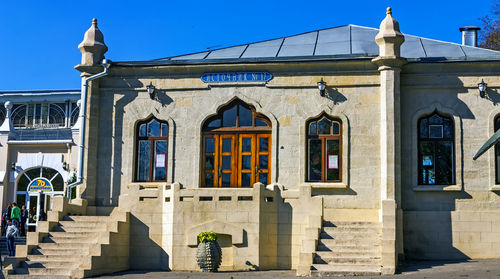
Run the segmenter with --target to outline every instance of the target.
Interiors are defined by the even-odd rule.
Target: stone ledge
[[[418,185],[412,187],[413,191],[420,192],[437,192],[441,191],[445,192],[448,191],[453,192],[462,191],[462,188],[458,185]]]
[[[490,190],[493,191],[500,191],[500,185],[494,185],[490,187]]]
[[[348,189],[348,185],[344,183],[333,183],[315,182],[306,182],[301,184],[303,186],[309,186],[316,189]]]

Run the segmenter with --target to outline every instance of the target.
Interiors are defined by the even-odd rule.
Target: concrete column
[[[401,167],[400,148],[401,144],[400,101],[400,76],[401,68],[407,61],[400,57],[400,46],[404,41],[404,37],[400,32],[398,23],[392,16],[391,8],[387,8],[387,14],[380,26],[380,30],[375,39],[379,47],[379,56],[371,61],[378,65],[380,74],[380,137],[381,181],[380,179],[381,195],[380,218],[382,225],[382,274],[394,274],[396,269],[397,261],[396,243],[403,240],[397,237],[396,232],[396,212],[398,204],[400,200],[400,181]]]

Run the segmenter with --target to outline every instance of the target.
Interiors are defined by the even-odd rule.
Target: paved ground
[[[427,279],[462,279],[466,278],[475,279],[479,279],[500,278],[500,259],[498,260],[487,260],[459,262],[438,262],[434,261],[412,262],[404,264],[398,274],[391,276],[362,276],[350,277],[352,276],[340,277],[346,279],[369,279],[373,278],[388,279],[414,279],[418,278]],[[294,271],[267,271],[245,272],[226,272],[212,273],[190,272],[131,271],[129,272],[119,273],[108,276],[101,276],[96,278],[103,279],[140,279],[138,278],[151,279],[169,278],[176,279],[248,279],[261,278],[284,279],[296,279]]]

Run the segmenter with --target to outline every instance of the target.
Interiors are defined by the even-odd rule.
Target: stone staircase
[[[66,216],[51,229],[33,249],[28,250],[28,254],[24,261],[8,272],[7,278],[52,278],[56,279],[69,278],[80,278],[119,271],[128,269],[128,244],[129,240],[128,213],[121,213],[126,215],[119,220],[114,216]]]
[[[7,247],[6,238],[7,237],[4,236],[0,237],[0,252],[2,257],[2,261],[8,254],[8,250]],[[26,243],[26,237],[20,236],[22,237],[15,238],[15,241],[16,247],[20,245],[25,245]]]
[[[316,250],[311,268],[311,276],[322,276],[349,275],[353,276],[364,275],[377,275],[381,273],[381,232],[380,223],[376,222],[335,222],[323,221],[322,227]]]

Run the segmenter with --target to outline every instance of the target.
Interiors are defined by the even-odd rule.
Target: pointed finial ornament
[[[95,66],[100,65],[102,60],[104,59],[104,55],[108,49],[104,41],[104,37],[97,25],[97,19],[93,17],[91,27],[86,31],[83,40],[78,47],[82,54],[82,58],[81,63],[83,65]]]
[[[379,47],[379,57],[400,57],[400,48],[404,40],[404,35],[400,31],[399,27],[399,23],[394,19],[392,15],[392,11],[391,7],[387,7],[386,16],[380,25],[380,29],[378,34],[376,35],[375,40]]]

